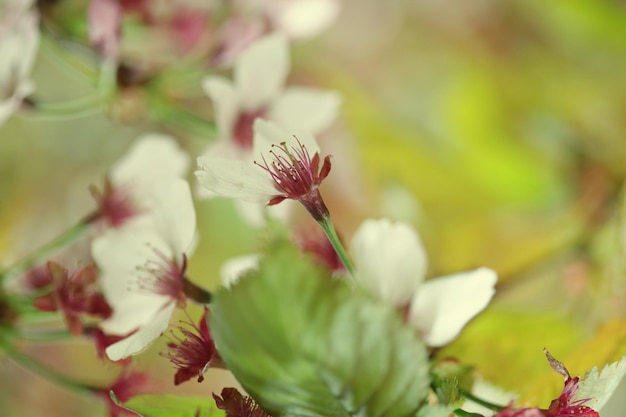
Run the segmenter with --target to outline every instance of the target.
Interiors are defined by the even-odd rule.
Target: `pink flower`
[[[579,382],[579,378],[577,377],[572,378],[568,376],[565,382],[563,391],[559,397],[552,401],[545,415],[549,417],[568,417],[572,416],[589,417],[599,417],[599,413],[591,408],[584,405],[590,399],[580,399],[574,400],[573,397],[578,388]]]
[[[82,334],[83,330],[81,315],[86,314],[106,319],[112,314],[112,310],[101,293],[97,280],[97,271],[94,265],[89,265],[76,271],[70,272],[58,263],[49,261],[46,266],[46,280],[36,283],[41,288],[49,287],[49,292],[36,298],[34,302],[35,307],[42,311],[62,311],[67,327],[73,335],[78,336]]]
[[[585,405],[591,398],[578,399],[574,399],[579,383],[579,377],[572,378],[569,373],[564,364],[557,360],[545,349],[543,350],[551,367],[558,373],[565,377],[564,388],[559,397],[553,400],[547,410],[535,408],[529,408],[515,409],[510,406],[494,415],[494,417],[569,417],[573,416],[582,417],[599,417],[599,413],[590,407]]]
[[[208,323],[209,310],[205,306],[204,311],[198,325],[188,322],[184,322],[190,329],[178,326],[179,330],[184,335],[184,340],[177,337],[168,343],[169,352],[160,355],[170,360],[178,369],[175,375],[174,382],[176,386],[192,378],[198,377],[197,382],[202,382],[204,379],[204,373],[208,370],[209,366],[224,366],[218,354],[209,330]]]
[[[298,201],[307,209],[315,220],[320,220],[328,217],[329,213],[323,201],[318,189],[322,182],[328,175],[331,169],[330,156],[326,156],[320,168],[320,157],[317,151],[311,159],[308,149],[295,137],[297,144],[290,148],[285,141],[278,145],[272,144],[271,154],[273,158],[269,163],[263,156],[262,163],[254,162],[269,174],[274,182],[275,187],[280,193],[269,200],[268,205],[275,205],[286,199],[290,199]]]
[[[95,390],[95,393],[103,399],[107,405],[110,417],[123,417],[130,416],[135,417],[139,414],[127,410],[115,404],[111,398],[110,392],[113,392],[120,403],[124,403],[141,393],[145,392],[150,382],[147,374],[143,373],[123,371],[113,383],[109,386]]]
[[[112,167],[107,177],[103,190],[92,187],[91,191],[98,204],[98,210],[97,215],[107,221],[110,226],[117,227],[138,216],[148,214],[152,210],[150,196],[155,186],[172,179],[183,178],[187,172],[189,161],[188,155],[178,147],[173,138],[162,134],[150,133],[142,135]]]
[[[246,201],[274,205],[286,199],[296,200],[306,208],[316,221],[328,217],[328,211],[322,199],[318,188],[331,170],[330,156],[326,156],[322,164],[317,144],[311,135],[291,135],[273,123],[257,119],[254,126],[255,132],[255,153],[259,159],[253,163],[213,156],[204,156],[197,159],[200,170],[196,171],[199,184],[215,195],[240,199]]]
[[[309,230],[302,230],[297,233],[295,237],[295,240],[298,246],[306,253],[310,254],[315,262],[327,268],[330,272],[342,274],[346,272],[345,266],[344,266],[328,238],[321,229],[316,228]]]
[[[162,183],[153,190],[150,215],[143,215],[115,229],[109,229],[92,242],[92,255],[101,271],[101,282],[104,295],[113,309],[113,315],[99,325],[105,333],[111,335],[125,335],[133,331],[129,336],[109,346],[105,351],[111,360],[119,360],[139,352],[152,342],[167,328],[171,316],[176,306],[185,304],[188,290],[193,286],[186,280],[187,257],[193,249],[196,230],[195,211],[188,184],[182,179]]]
[[[88,18],[90,43],[107,59],[111,61],[117,61],[119,48],[121,17],[122,8],[118,0],[91,0],[88,10]]]
[[[287,128],[301,130],[316,134],[329,126],[337,114],[340,102],[339,96],[333,92],[304,87],[284,87],[290,69],[288,40],[282,35],[275,33],[263,37],[248,46],[236,59],[233,71],[233,81],[217,76],[209,76],[205,78],[203,85],[206,92],[213,101],[216,125],[221,138],[206,150],[205,154],[226,157],[237,157],[245,159],[253,148],[253,123],[258,117],[273,121]]]

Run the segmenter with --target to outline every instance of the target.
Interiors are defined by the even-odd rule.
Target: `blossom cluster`
[[[240,332],[223,330],[221,310],[212,311],[214,301],[245,295],[249,282],[267,275],[263,262],[274,254],[261,245],[259,253],[231,259],[214,268],[221,271],[221,288],[211,288],[206,278],[192,275],[192,262],[203,257],[197,208],[208,200],[229,199],[238,217],[252,229],[271,231],[278,223],[302,256],[303,267],[329,278],[329,294],[309,294],[333,300],[309,319],[333,322],[334,314],[379,315],[394,335],[379,334],[373,343],[367,336],[328,330],[323,343],[339,347],[355,338],[374,353],[405,352],[389,340],[404,340],[409,347],[399,368],[418,369],[425,375],[435,374],[439,349],[455,341],[468,323],[486,309],[496,293],[498,275],[493,267],[485,266],[431,278],[426,247],[413,223],[380,216],[362,219],[347,241],[326,197],[337,166],[347,165],[341,154],[333,156],[323,151],[333,135],[342,102],[340,93],[291,81],[290,47],[294,42],[314,36],[333,23],[341,7],[340,0],[240,0],[217,5],[192,2],[90,0],[81,22],[89,30],[84,41],[97,59],[102,82],[94,89],[95,103],[107,105],[112,122],[132,122],[133,116],[116,120],[119,108],[150,108],[141,117],[163,116],[141,134],[89,190],[93,206],[74,229],[0,274],[0,345],[10,357],[21,358],[15,343],[24,311],[10,302],[11,296],[43,314],[61,313],[60,325],[70,336],[88,339],[99,357],[122,368],[114,382],[105,387],[72,381],[49,370],[42,372],[55,382],[95,394],[106,403],[112,416],[133,412],[131,398],[150,391],[153,377],[136,370],[135,356],[150,354],[153,345],[165,344],[158,358],[170,361],[175,372],[173,384],[204,381],[215,367],[232,372],[248,394],[229,387],[206,397],[228,417],[283,415],[300,415],[263,391],[279,377],[278,387],[300,382],[299,369],[278,366],[260,382],[246,375],[250,362],[239,363],[228,347]],[[40,2],[5,0],[0,7],[0,126],[12,118],[45,112],[46,106],[31,78],[41,38],[56,15]],[[500,417],[600,416],[592,398],[578,398],[578,389],[594,382],[571,376],[560,362],[548,355],[549,363],[566,379],[563,391],[547,408],[503,406],[493,415]],[[193,86],[210,106],[207,118],[180,108],[172,110],[170,96],[158,97],[178,59],[193,59],[202,56],[202,78]],[[359,373],[344,375],[331,359],[318,365],[334,371],[316,375],[338,399],[336,404],[317,404],[307,381],[289,393],[311,401],[314,415],[345,415],[368,415],[369,409],[349,410],[347,397],[359,377],[364,385],[374,383]],[[467,392],[455,378],[439,379],[423,380],[422,398],[414,398],[413,414],[462,415]],[[138,27],[165,42],[151,42],[150,59],[133,55],[130,33]],[[194,134],[184,135],[165,128],[166,122],[202,130],[205,142],[193,147]],[[409,391],[395,392],[396,375],[389,371],[389,388],[368,394],[399,398]],[[347,293],[354,294],[355,304],[335,305]],[[252,339],[260,348],[273,347],[276,340]],[[278,314],[260,319],[282,324],[290,323]],[[620,379],[626,371],[621,362],[611,381]],[[314,355],[309,352],[284,352],[286,357]],[[315,225],[315,232],[302,233],[307,222]],[[278,272],[291,279],[289,265]],[[255,305],[271,305],[272,300],[255,300]],[[261,368],[267,357],[253,358]],[[440,395],[452,385],[452,395]],[[241,301],[234,310],[248,307]],[[301,338],[313,337],[304,330]]]

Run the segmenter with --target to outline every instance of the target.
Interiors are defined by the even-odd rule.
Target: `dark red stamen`
[[[275,205],[286,199],[291,199],[299,201],[306,208],[317,222],[328,217],[329,213],[323,201],[318,189],[321,183],[329,174],[331,167],[330,156],[325,156],[323,166],[319,169],[320,157],[317,151],[312,158],[304,145],[296,138],[299,147],[288,148],[284,141],[279,145],[272,145],[270,152],[273,158],[270,164],[263,156],[263,163],[254,162],[271,175],[277,190],[282,193],[270,199],[268,205]]]
[[[140,274],[138,281],[140,289],[149,292],[166,296],[177,301],[179,305],[184,306],[186,301],[185,288],[187,261],[187,257],[183,255],[181,263],[171,257],[166,256],[163,252],[155,248],[151,248],[156,255],[156,258],[150,259],[142,266],[136,267]]]
[[[201,382],[205,379],[203,375],[210,366],[215,367],[223,367],[223,363],[218,354],[208,327],[208,318],[209,310],[205,307],[204,312],[197,326],[190,321],[181,323],[189,328],[177,326],[184,338],[172,335],[173,339],[167,344],[169,351],[165,353],[161,353],[161,356],[170,360],[178,369],[175,375],[174,383],[177,385],[197,376],[197,382]]]

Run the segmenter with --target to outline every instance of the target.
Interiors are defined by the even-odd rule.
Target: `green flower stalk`
[[[47,260],[52,254],[85,236],[89,231],[91,222],[97,218],[97,214],[93,214],[86,217],[74,226],[63,232],[58,236],[46,244],[37,249],[29,255],[17,262],[0,273],[0,282],[16,277],[24,273]]]

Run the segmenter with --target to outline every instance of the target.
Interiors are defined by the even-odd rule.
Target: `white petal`
[[[149,321],[156,311],[168,301],[168,297],[150,293],[140,288],[139,280],[142,274],[137,268],[145,265],[150,260],[158,261],[158,256],[154,250],[156,248],[167,256],[169,249],[157,233],[151,218],[145,216],[134,220],[120,228],[108,229],[103,235],[96,237],[92,243],[92,255],[100,270],[100,281],[104,296],[113,309],[114,315],[103,323],[102,327],[107,333],[116,334],[125,334]]]
[[[340,95],[334,92],[320,90],[311,88],[295,87],[290,87],[276,100],[273,103],[270,109],[269,118],[275,121],[282,126],[289,127],[315,134],[320,132],[331,124],[337,117],[341,100]]]
[[[153,250],[149,245],[161,242],[160,236],[156,233],[152,219],[146,216],[134,219],[120,228],[107,229],[104,233],[93,240],[91,248],[92,255],[103,276],[101,282],[105,296],[113,302],[125,296],[132,288],[137,288],[137,266],[145,264],[146,260],[153,257]]]
[[[243,274],[250,270],[257,269],[259,264],[260,256],[259,254],[251,254],[233,258],[223,263],[220,269],[220,275],[222,279],[222,283],[225,287],[229,287],[236,283]]]
[[[418,330],[428,345],[433,346],[441,346],[451,342],[468,322],[488,305],[495,292],[494,286],[497,280],[497,275],[493,270],[486,268],[480,268],[475,270],[447,276],[427,281],[420,287],[412,301],[409,316],[409,320]]]
[[[271,149],[272,145],[277,145],[283,142],[290,148],[299,148],[299,144],[303,145],[307,150],[311,157],[317,152],[319,152],[319,147],[315,139],[309,132],[293,129],[289,130],[273,122],[257,118],[254,123],[253,155],[256,157],[262,155],[269,159],[270,155],[268,153]]]
[[[234,69],[234,81],[241,101],[245,110],[250,111],[258,110],[262,106],[267,104],[279,94],[285,82],[289,69],[289,58],[288,41],[283,35],[276,33],[263,37],[256,41],[243,51],[237,60]]]
[[[356,270],[355,277],[358,283],[380,298],[389,302],[396,306],[401,306],[409,301],[424,278],[427,266],[426,256],[422,243],[414,229],[409,225],[401,222],[393,223],[386,219],[366,220],[355,233],[351,242],[350,249]]]
[[[113,165],[109,177],[115,186],[131,186],[140,193],[151,187],[154,183],[171,178],[181,178],[185,176],[189,165],[189,157],[170,136],[156,133],[148,133],[138,138],[124,156]]]
[[[132,355],[139,353],[160,336],[163,331],[167,329],[172,314],[175,307],[173,302],[162,308],[152,319],[149,323],[138,329],[137,332],[126,338],[109,346],[105,351],[108,357],[114,361],[120,360]]]
[[[209,156],[202,156],[198,158],[198,165],[200,169],[195,174],[201,186],[213,193],[222,197],[239,198],[245,201],[256,202],[268,202],[270,198],[278,194],[273,182],[267,172],[252,163],[231,159],[227,159]]]
[[[190,189],[188,183],[182,179],[172,179],[174,180],[160,182],[153,187],[151,194],[153,210],[153,214],[158,235],[170,246],[173,255],[179,257],[184,253],[188,254],[196,232],[196,215]]]
[[[225,159],[238,159],[244,161],[250,159],[251,155],[250,150],[244,150],[233,141],[229,140],[218,140],[211,143],[205,147],[201,154],[202,156],[217,157]],[[216,194],[199,185],[194,189],[196,198],[205,199],[218,196]],[[253,163],[251,159],[249,163]]]
[[[213,76],[208,76],[203,81],[203,86],[204,90],[212,100],[214,109],[216,126],[223,139],[228,139],[232,136],[233,128],[240,111],[239,99],[235,88],[231,82],[223,77]]]
[[[134,292],[129,291],[126,297],[115,300],[108,301],[113,310],[112,316],[100,323],[99,326],[105,333],[115,335],[124,335],[151,322],[154,316],[171,300],[167,297],[142,293],[135,290]]]
[[[274,13],[274,22],[291,37],[296,38],[301,38],[312,37],[325,29],[335,20],[339,13],[340,7],[338,0],[294,0],[285,2],[283,6],[278,6],[282,9],[275,11],[281,13]]]
[[[27,10],[26,2],[13,2],[0,7],[0,16],[5,12],[4,20],[0,21],[0,57],[2,57],[2,64],[0,64],[0,126],[18,109],[23,99],[34,91],[34,84],[30,79],[30,75],[37,53],[40,36],[38,24],[38,16],[36,12]]]

